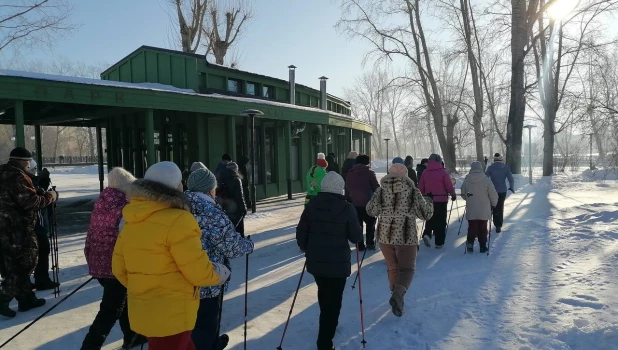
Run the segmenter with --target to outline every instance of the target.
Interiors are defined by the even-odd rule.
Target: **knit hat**
[[[474,162],[472,162],[470,166],[472,172],[473,171],[482,171],[482,164],[480,162],[476,161]]]
[[[117,189],[124,192],[127,187],[137,179],[131,174],[131,173],[124,169],[120,167],[115,167],[109,172],[107,177],[108,183],[108,187],[112,188]]]
[[[13,149],[10,153],[9,159],[12,160],[19,160],[28,161],[32,160],[32,155],[27,149],[20,147],[18,147]]]
[[[396,175],[402,175],[400,176],[406,175],[407,177],[408,172],[407,167],[401,163],[394,163],[389,169],[389,174]]]
[[[355,151],[351,151],[348,156],[348,158],[352,159],[356,159],[358,157],[358,153]]]
[[[343,195],[344,191],[345,181],[340,175],[333,171],[326,174],[322,180],[321,185],[321,192],[333,193],[336,194]]]
[[[233,170],[234,172],[238,172],[238,164],[234,162],[231,162],[226,165],[227,168]]]
[[[326,158],[324,153],[318,153],[317,156],[316,165],[324,168],[328,167],[328,162],[324,159]]]
[[[400,157],[396,157],[392,159],[392,164],[404,164],[404,160]]]
[[[504,160],[503,156],[499,153],[495,153],[494,158],[494,162],[502,162]]]
[[[429,158],[430,161],[442,162],[442,159],[440,155],[436,154],[431,154]]]
[[[35,169],[37,166],[37,162],[34,160],[30,160],[29,169]]]
[[[165,161],[153,164],[150,168],[148,168],[144,176],[144,180],[147,180],[159,183],[173,189],[178,189],[181,184],[182,180],[182,175],[181,171],[175,163],[168,161]]]
[[[203,168],[192,172],[187,181],[187,186],[190,191],[197,192],[208,193],[217,187],[217,181],[215,176],[208,168]]]
[[[365,155],[358,155],[356,159],[356,164],[369,165],[370,161],[370,160],[369,156]]]
[[[195,162],[191,165],[190,170],[192,172],[198,169],[203,169],[207,167],[201,162]]]

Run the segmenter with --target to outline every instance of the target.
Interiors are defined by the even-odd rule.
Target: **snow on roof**
[[[0,69],[0,76],[17,77],[42,80],[77,83],[92,85],[129,88],[142,89],[156,91],[160,91],[180,93],[191,94],[198,95],[191,89],[186,89],[178,88],[173,86],[156,83],[132,83],[104,80],[98,79],[56,75],[21,71],[5,70]]]

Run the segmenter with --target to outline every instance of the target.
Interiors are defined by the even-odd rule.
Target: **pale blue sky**
[[[237,47],[242,56],[240,69],[284,79],[288,78],[288,65],[293,64],[297,66],[297,83],[319,88],[318,76],[328,76],[328,92],[342,96],[344,87],[350,86],[363,69],[361,63],[369,45],[359,39],[352,40],[337,31],[334,26],[340,17],[339,1],[332,0],[254,0],[254,18],[248,25],[248,29]],[[172,48],[170,41],[170,21],[164,0],[70,0],[75,6],[73,21],[82,26],[67,38],[55,44],[51,52],[21,51],[26,59],[49,61],[58,55],[89,63],[114,63],[141,45]]]

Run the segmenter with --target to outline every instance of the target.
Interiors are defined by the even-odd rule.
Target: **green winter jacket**
[[[326,169],[322,167],[315,165],[310,168],[306,176],[307,190],[307,197],[305,203],[308,203],[309,200],[320,192],[321,192],[321,183],[326,174]]]

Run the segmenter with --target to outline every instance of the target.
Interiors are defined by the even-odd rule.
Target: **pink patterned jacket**
[[[90,275],[96,278],[115,278],[112,272],[112,257],[114,248],[119,232],[119,224],[122,218],[122,210],[128,202],[124,193],[116,189],[108,187],[101,192],[99,199],[95,202],[91,217],[84,250],[85,255],[89,269]]]

